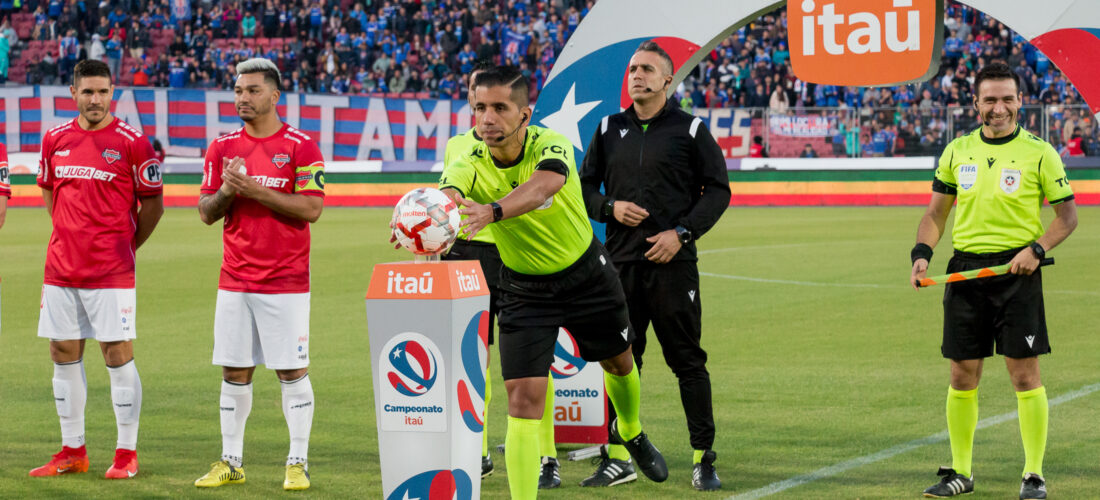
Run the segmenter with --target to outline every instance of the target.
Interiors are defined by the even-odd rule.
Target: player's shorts
[[[136,338],[136,292],[134,288],[112,289],[90,289],[63,287],[45,284],[42,289],[38,330],[38,337],[60,340],[94,339],[100,342],[130,341]]]
[[[593,239],[591,246],[574,264],[559,272],[547,275],[529,275],[518,273],[506,267],[501,271],[500,329],[499,345],[503,378],[545,377],[552,365],[559,326],[566,328],[577,341],[581,358],[590,361],[599,361],[613,357],[627,350],[636,335],[630,325],[625,296],[618,275],[606,250],[597,240]]]
[[[215,314],[213,364],[226,367],[245,368],[264,364],[268,369],[285,370],[295,370],[309,367],[309,333],[310,293],[276,294],[248,293],[218,290]]]
[[[490,298],[488,342],[490,345],[494,344],[495,321],[499,312],[499,300],[500,292],[499,285],[501,269],[504,267],[496,245],[483,242],[456,239],[448,253],[443,256],[443,260],[475,260],[480,262],[490,294]]]
[[[1041,275],[1041,269],[1028,276],[1011,274],[947,284],[943,298],[944,314],[943,343],[940,350],[945,358],[961,360],[990,357],[994,352],[1012,358],[1027,358],[1051,352],[1046,327]],[[1009,263],[1021,249],[1007,251],[988,254],[974,254],[956,250],[948,265],[948,274]]]

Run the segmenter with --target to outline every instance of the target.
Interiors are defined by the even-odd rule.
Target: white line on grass
[[[763,245],[753,245],[702,250],[697,252],[700,255],[748,250],[776,249],[783,248],[793,248],[813,246],[834,245],[843,245],[857,243],[867,243],[867,240],[849,240],[847,241],[826,241]]]
[[[945,431],[885,449],[875,453],[840,462],[817,470],[807,474],[797,476],[762,487],[742,494],[731,496],[726,500],[750,500],[772,495],[808,483],[840,474],[852,469],[878,462],[927,445],[939,443],[948,440],[948,433]],[[1082,387],[1049,400],[1049,406],[1052,407],[1093,393],[1100,390],[1100,382]],[[978,422],[977,429],[982,429],[1003,423],[1017,418],[1017,412],[1013,411],[984,419]]]

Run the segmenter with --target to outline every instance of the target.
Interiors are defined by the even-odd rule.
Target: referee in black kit
[[[665,96],[673,79],[673,64],[669,55],[655,42],[647,41],[638,46],[629,63],[629,94],[635,103],[623,112],[604,118],[590,143],[580,173],[585,202],[590,218],[607,223],[606,247],[618,269],[637,337],[633,344],[635,361],[640,369],[646,345],[646,332],[651,321],[667,363],[678,379],[694,455],[692,484],[698,490],[714,490],[722,487],[713,465],[717,454],[712,450],[715,432],[706,352],[701,347],[701,302],[695,240],[711,228],[729,205],[731,195],[723,152],[700,119],[682,110]],[[625,449],[612,444],[594,474],[582,482],[582,486],[610,486],[632,481],[636,476]]]

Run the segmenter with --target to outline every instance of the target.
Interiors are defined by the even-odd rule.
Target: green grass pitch
[[[725,485],[721,494],[699,494],[690,489],[691,453],[676,384],[653,341],[643,379],[643,425],[669,461],[670,479],[659,485],[646,480],[597,492],[576,485],[595,468],[591,463],[564,461],[566,446],[559,446],[564,487],[539,495],[550,499],[721,498],[744,494],[798,476],[814,479],[767,498],[915,498],[934,481],[936,466],[951,463],[947,442],[925,444],[876,460],[878,453],[943,432],[948,365],[939,355],[942,288],[914,291],[907,286],[908,255],[922,208],[734,208],[700,241],[705,348],[709,351],[716,421],[719,474]],[[270,498],[279,496],[288,439],[275,374],[258,369],[253,409],[247,427],[245,454],[248,483],[202,492],[191,485],[221,453],[217,403],[221,371],[210,363],[215,292],[221,256],[221,228],[202,226],[194,209],[169,209],[153,237],[138,253],[140,333],[134,349],[145,392],[139,447],[142,473],[133,481],[109,482],[101,478],[113,454],[115,429],[106,371],[95,343],[90,341],[85,357],[89,389],[86,417],[91,472],[71,477],[32,479],[25,474],[59,449],[59,429],[52,399],[47,341],[35,337],[43,262],[51,225],[42,209],[12,209],[0,234],[3,333],[0,337],[0,498]],[[408,258],[388,245],[387,209],[329,209],[313,227],[312,374],[317,404],[310,450],[313,489],[296,496],[316,498],[381,498],[364,299],[372,264]],[[1044,269],[1047,315],[1054,353],[1042,358],[1044,381],[1051,399],[1100,382],[1097,332],[1100,208],[1081,208],[1079,228],[1064,245],[1052,251],[1058,265]],[[1100,489],[1100,395],[1098,391],[1053,406],[1045,471],[1052,498],[1096,498]],[[978,431],[975,449],[976,494],[968,498],[1016,498],[1023,459],[1018,428],[1013,417]],[[1001,359],[991,358],[980,391],[980,419],[1014,412],[1016,402]],[[489,423],[491,443],[503,443],[506,396],[497,378]],[[493,452],[498,471],[482,483],[483,498],[507,498],[504,457]],[[944,272],[950,246],[945,237],[931,266],[935,275]]]

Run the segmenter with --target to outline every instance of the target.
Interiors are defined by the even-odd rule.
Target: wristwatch
[[[1036,256],[1041,262],[1045,257],[1045,249],[1037,242],[1033,242],[1030,246],[1030,248]]]
[[[680,243],[684,245],[692,241],[693,237],[691,231],[686,228],[682,226],[676,226],[675,229],[677,235]]]
[[[601,212],[605,220],[610,217],[613,217],[614,213],[614,205],[617,200],[610,198],[603,204]]]

